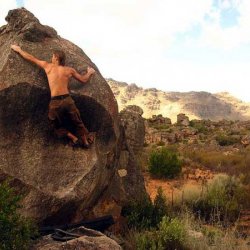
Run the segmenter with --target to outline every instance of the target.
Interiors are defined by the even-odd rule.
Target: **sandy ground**
[[[167,199],[172,202],[179,202],[183,200],[199,196],[203,194],[207,182],[211,180],[214,176],[210,171],[197,169],[194,173],[185,174],[182,179],[167,180],[153,179],[147,172],[143,173],[145,182],[146,189],[152,200],[154,200],[157,193],[158,188],[161,187]]]

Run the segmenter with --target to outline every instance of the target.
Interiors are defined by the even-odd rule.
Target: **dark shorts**
[[[69,95],[65,95],[63,96],[59,96],[54,99],[52,98],[49,104],[48,118],[53,128],[55,133],[59,138],[66,137],[69,130],[65,128],[65,119],[69,120],[69,121],[74,127],[76,131],[79,136],[87,135],[88,131],[84,125],[81,119],[79,110],[77,108],[73,99]]]

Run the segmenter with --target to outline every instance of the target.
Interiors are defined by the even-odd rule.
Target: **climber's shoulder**
[[[45,71],[47,74],[51,73],[52,69],[53,71],[54,65],[53,64],[48,62],[44,61],[43,67],[42,67]]]
[[[72,77],[76,71],[74,68],[66,66],[64,66],[63,69],[66,75],[69,75],[67,76]]]

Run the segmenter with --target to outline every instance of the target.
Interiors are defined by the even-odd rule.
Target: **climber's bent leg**
[[[48,117],[51,129],[53,130],[55,135],[59,138],[63,138],[67,137],[68,138],[74,143],[76,143],[78,139],[78,138],[65,128],[63,126],[63,116],[65,112],[64,113],[63,102],[60,100],[51,100],[49,107]]]
[[[67,135],[68,138],[71,139],[74,144],[76,144],[78,140],[78,138],[70,132],[68,132]]]
[[[89,143],[87,139],[87,134],[88,136],[89,132],[85,126],[84,125],[81,119],[79,110],[77,108],[72,98],[69,98],[67,108],[68,113],[71,120],[71,121],[75,127],[78,135],[79,135],[84,145],[84,146],[88,147],[89,145]]]

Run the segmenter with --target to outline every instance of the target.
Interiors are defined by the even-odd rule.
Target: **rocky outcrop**
[[[138,106],[134,105],[130,105],[120,112],[120,114],[121,122],[125,129],[125,135],[128,143],[131,148],[135,154],[138,154],[142,150],[144,142],[145,132],[144,118],[142,118],[143,110]]]
[[[163,117],[162,114],[158,114],[160,115],[153,115],[152,118],[149,118],[148,121],[152,126],[163,125],[171,125],[171,119],[166,117]]]
[[[83,227],[80,227],[80,228],[73,230],[72,233],[80,235],[83,235],[75,239],[69,240],[66,242],[55,241],[50,237],[52,236],[47,236],[42,239],[31,248],[33,250],[50,250],[71,249],[78,249],[99,250],[121,250],[122,248],[113,240],[109,238],[103,234],[94,230],[87,229]]]
[[[243,144],[246,148],[249,144],[250,146],[250,135],[246,135],[242,137],[244,138],[241,139],[242,146]]]
[[[192,136],[192,137],[196,135],[196,130],[188,127],[189,125],[189,118],[184,114],[178,114],[177,119],[177,123],[175,124],[171,124],[171,120],[168,118],[161,115],[155,116],[154,117],[145,120],[146,127],[145,142],[146,144],[155,143],[160,145],[163,144],[173,144],[189,137]]]
[[[138,105],[143,109],[145,118],[149,118],[153,115],[157,115],[161,114],[165,117],[169,117],[174,122],[176,122],[176,118],[179,113],[185,113],[191,119],[209,119],[214,121],[218,121],[222,119],[233,120],[250,120],[250,103],[246,103],[229,95],[231,94],[225,93],[213,94],[205,92],[195,92],[193,91],[184,93],[178,92],[165,92],[154,88],[148,89],[144,89],[139,87],[134,84],[128,84],[123,82],[119,82],[112,79],[107,79],[108,82],[118,102],[119,110],[123,110],[127,105]]]
[[[177,117],[177,124],[179,125],[188,126],[189,124],[189,117],[184,114],[178,114]]]
[[[59,36],[53,28],[42,25],[32,13],[23,8],[10,11],[6,19],[8,24],[0,28],[0,180],[13,177],[12,183],[25,193],[22,213],[34,219],[42,224],[60,224],[81,219],[90,215],[95,216],[94,209],[97,204],[102,198],[117,174],[118,164],[125,139],[120,139],[123,131],[119,121],[117,103],[110,88],[96,66],[80,48]],[[64,142],[54,138],[50,132],[47,116],[47,108],[50,96],[46,75],[40,68],[26,61],[10,49],[10,44],[18,44],[23,49],[43,60],[50,61],[54,49],[63,50],[66,54],[66,65],[72,67],[82,73],[88,65],[96,69],[96,73],[85,86],[73,79],[70,83],[71,93],[80,111],[84,123],[89,130],[96,132],[96,141],[89,150],[78,149],[74,150]],[[125,193],[120,195],[125,197]]]
[[[145,119],[145,144],[156,144],[160,146],[177,143],[182,145],[186,144],[193,145],[201,145],[205,143],[207,146],[211,146],[211,148],[215,148],[233,145],[239,147],[248,147],[250,144],[250,138],[249,134],[250,122],[248,121],[232,121],[222,120],[217,122],[209,120],[197,120],[197,119],[189,121],[187,119],[186,123],[182,124],[183,120],[185,123],[186,116],[182,114],[178,118],[179,122],[169,125],[157,125],[151,122],[151,118],[149,119]]]
[[[117,160],[117,170],[108,188],[94,209],[95,213],[100,215],[107,214],[113,214],[116,220],[118,219],[123,205],[126,205],[126,201],[130,200],[134,200],[138,201],[145,198],[146,192],[144,182],[137,159],[139,154],[142,150],[144,142],[145,132],[144,120],[142,117],[143,112],[141,108],[137,106],[129,106],[129,107],[120,112],[121,124],[121,133],[119,139],[118,145],[120,145],[120,154]]]

